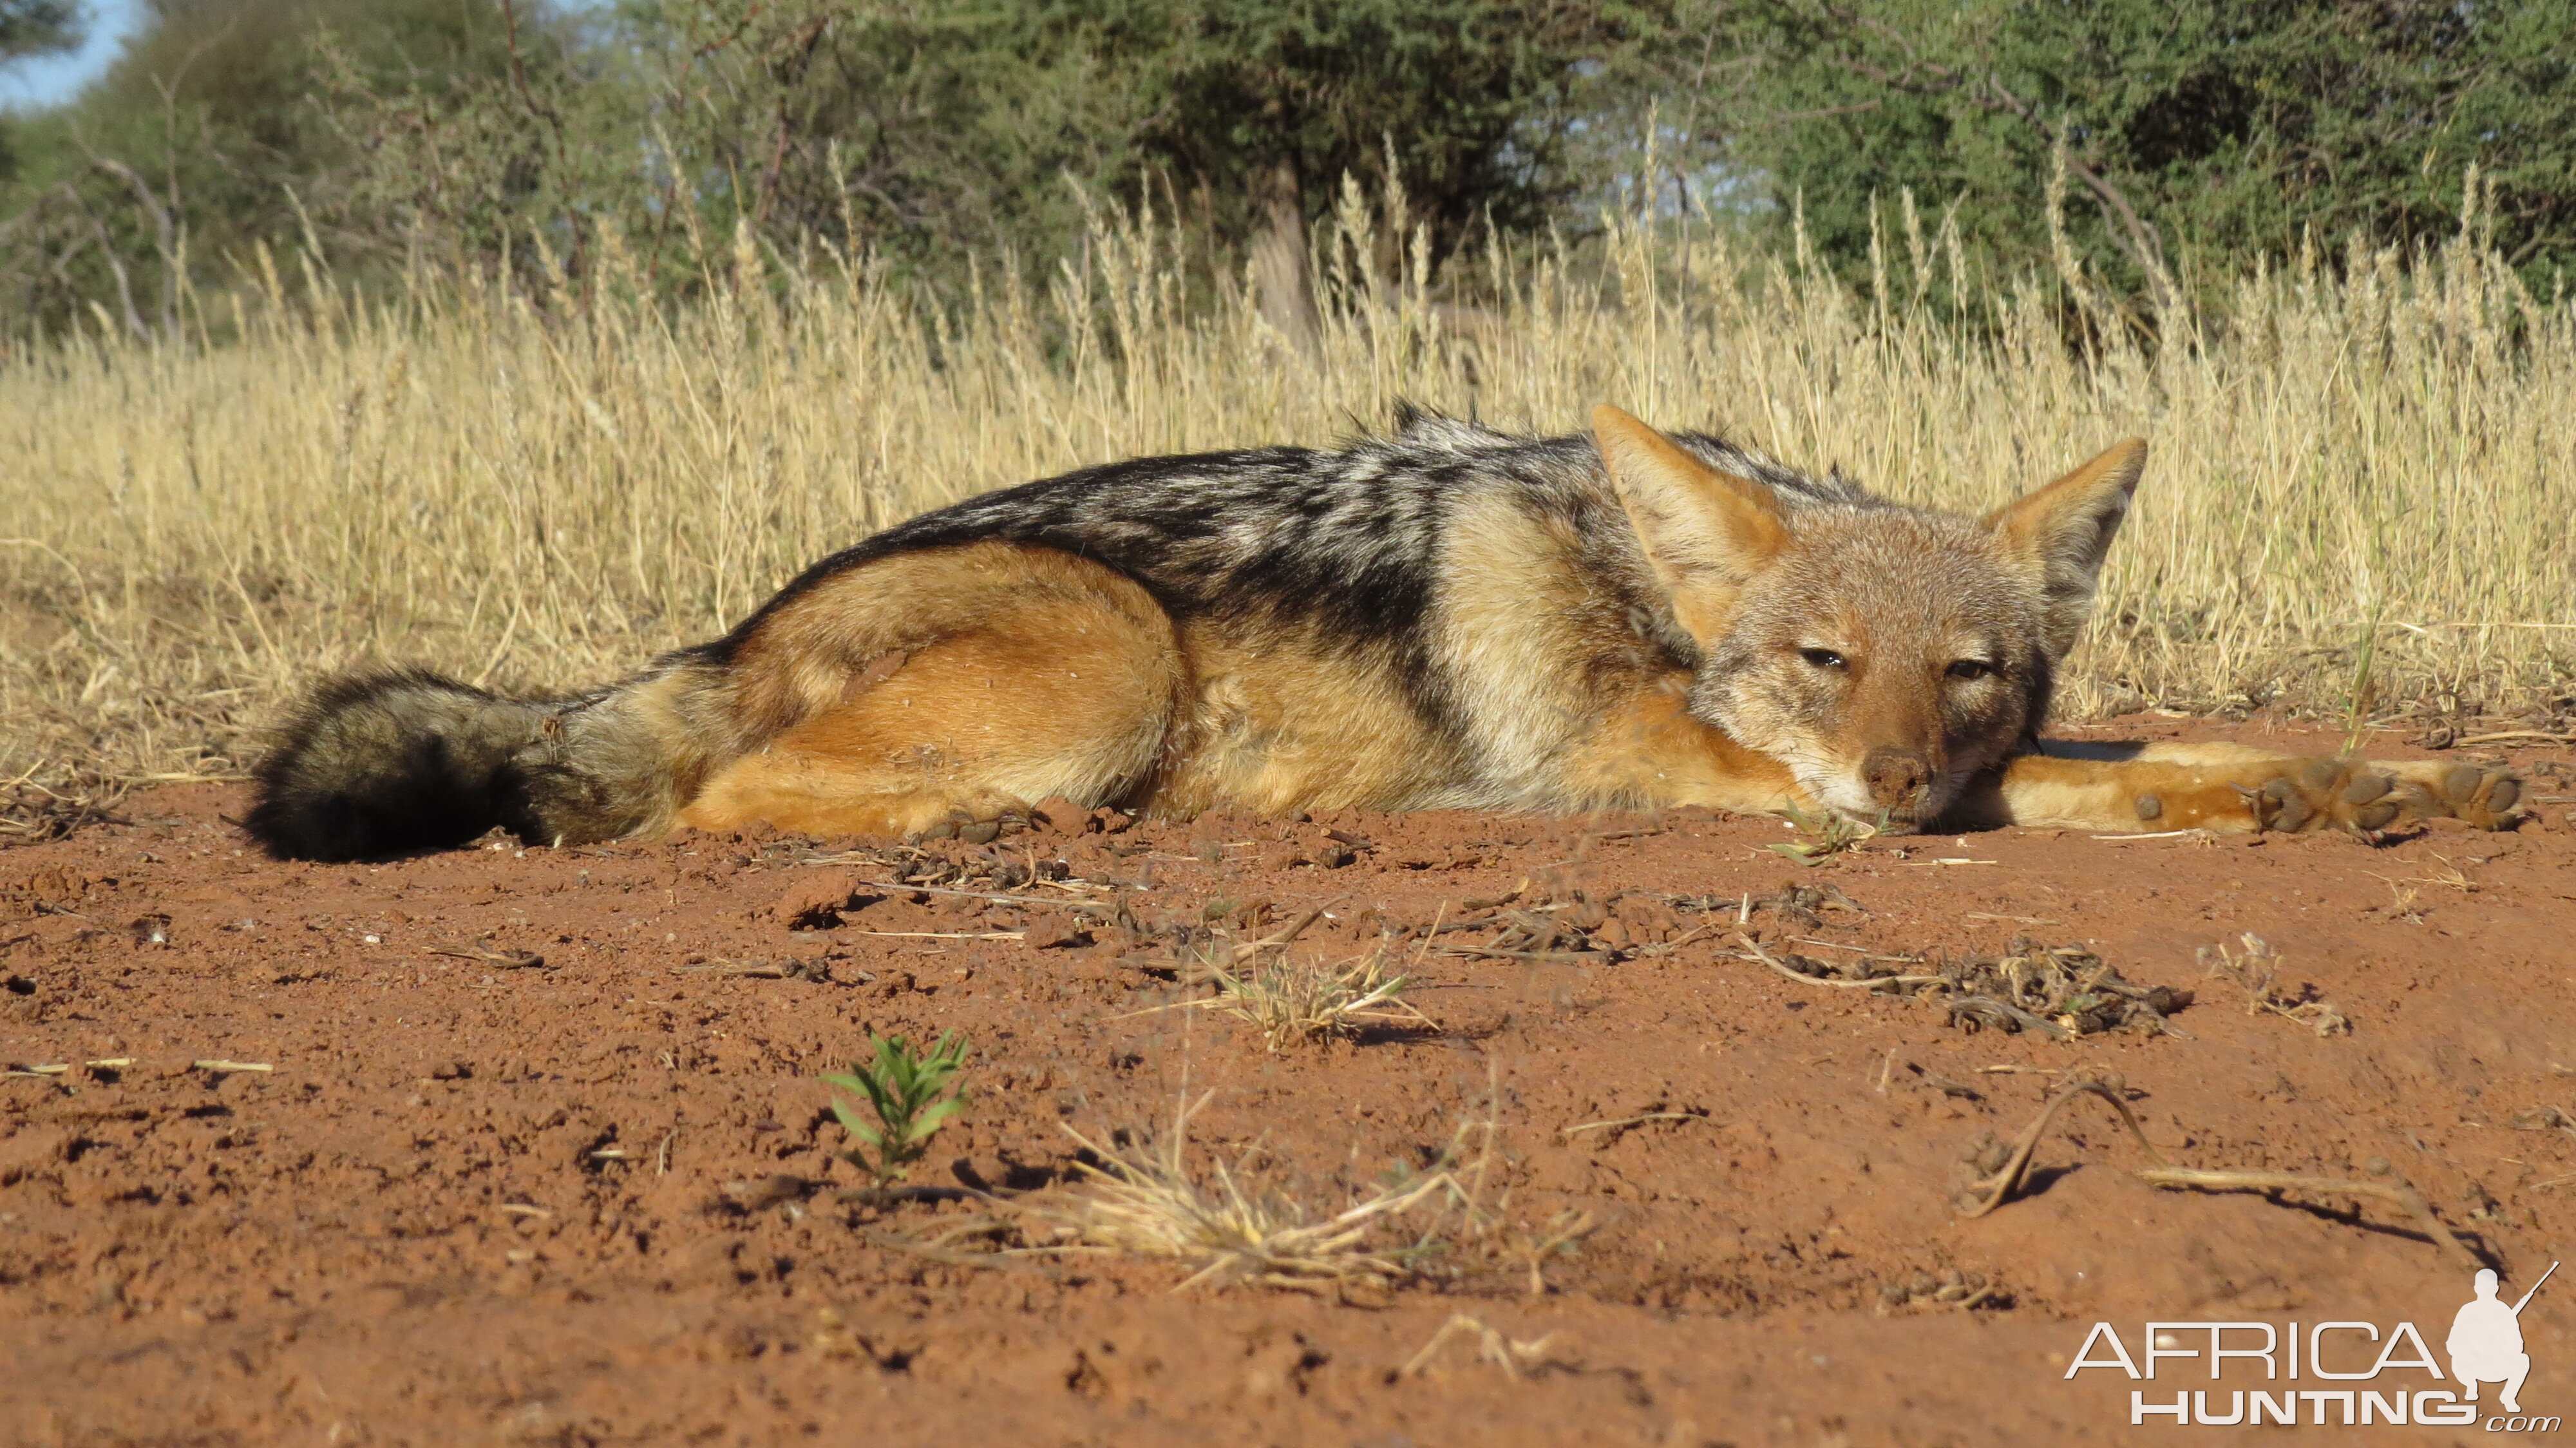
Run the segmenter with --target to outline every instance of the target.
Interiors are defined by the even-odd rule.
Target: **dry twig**
[[[2421,1224],[2427,1236],[2459,1263],[2472,1271],[2484,1265],[2434,1212],[2426,1198],[2403,1181],[2372,1182],[2264,1171],[2184,1168],[2169,1166],[2148,1139],[2120,1093],[2118,1078],[2072,1080],[2049,1096],[2038,1115],[2015,1142],[2007,1159],[1989,1176],[1968,1188],[1977,1201],[1960,1209],[1962,1217],[1980,1218],[2003,1204],[2020,1185],[2038,1141],[2059,1108],[2079,1095],[2093,1094],[2113,1104],[2131,1135],[2155,1165],[2137,1170],[2136,1175],[2150,1186],[2212,1190],[2295,1191],[2372,1198],[2403,1208]]]
[[[2139,1170],[2138,1176],[2153,1186],[2220,1190],[2297,1191],[2373,1198],[2394,1204],[2414,1216],[2430,1237],[2461,1265],[2473,1271],[2486,1265],[2435,1215],[2428,1201],[2410,1185],[2403,1182],[2372,1182],[2271,1172],[2184,1169],[2161,1167]]]
[[[539,969],[548,968],[543,956],[535,952],[520,950],[496,950],[471,942],[441,942],[423,948],[425,953],[475,961],[502,969]]]
[[[1456,1335],[1464,1334],[1477,1340],[1479,1357],[1500,1367],[1510,1379],[1519,1379],[1523,1365],[1536,1367],[1544,1361],[1557,1335],[1552,1332],[1530,1341],[1511,1340],[1482,1321],[1463,1313],[1453,1313],[1427,1343],[1399,1370],[1399,1377],[1416,1377],[1424,1371],[1439,1348]]]
[[[1663,1120],[1707,1122],[1712,1119],[1702,1113],[1662,1111],[1647,1113],[1631,1117],[1591,1122],[1561,1129],[1561,1134],[1570,1136],[1593,1130],[1616,1128]]]
[[[2058,1110],[2079,1095],[2093,1094],[2110,1103],[2149,1158],[2162,1167],[2163,1159],[2146,1137],[2119,1090],[2117,1079],[2086,1078],[2067,1082],[2047,1099],[2037,1117],[2020,1134],[2005,1161],[1989,1176],[1968,1188],[1978,1200],[1973,1207],[1963,1207],[1960,1215],[1972,1219],[1987,1215],[2004,1203],[2021,1184],[2036,1146]]]

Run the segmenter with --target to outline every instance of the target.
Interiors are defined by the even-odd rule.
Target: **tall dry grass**
[[[2576,479],[2576,307],[2534,298],[2473,244],[2411,257],[2369,252],[2245,277],[2211,317],[2166,317],[2157,349],[2110,325],[2098,345],[2069,347],[2064,297],[2101,309],[2077,276],[1984,287],[1955,272],[1957,249],[1908,226],[1873,288],[1847,289],[1797,257],[1751,256],[1710,220],[1616,223],[1598,252],[1461,260],[1437,291],[1415,257],[1383,275],[1370,260],[1404,223],[1349,196],[1327,257],[1322,366],[1298,361],[1233,289],[1191,303],[1171,234],[1111,220],[1042,293],[998,283],[940,319],[857,264],[789,269],[744,243],[730,291],[675,314],[619,299],[614,245],[587,302],[419,282],[398,302],[362,306],[318,280],[262,280],[231,301],[238,343],[154,350],[93,334],[0,360],[0,776],[128,778],[237,771],[259,721],[298,680],[363,659],[430,660],[475,679],[565,685],[609,678],[660,648],[719,632],[809,560],[918,510],[997,486],[1130,455],[1266,442],[1324,443],[1385,418],[1398,397],[1517,429],[1570,430],[1603,400],[1668,426],[1717,426],[1802,466],[1835,464],[1904,499],[1982,509],[2133,432],[2155,445],[2138,512],[2115,549],[2099,616],[2063,697],[2079,716],[2150,704],[2202,709],[2281,701],[2339,714],[2350,706],[2357,648],[2375,642],[2373,711],[2565,709],[2576,649],[2569,527]],[[1972,325],[1924,300],[1953,290],[1983,297]]]

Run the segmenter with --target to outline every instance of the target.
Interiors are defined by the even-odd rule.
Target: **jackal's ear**
[[[2144,440],[2129,438],[2053,482],[1995,511],[1985,519],[2010,551],[2038,565],[2043,583],[2043,645],[2052,657],[2062,656],[2072,645],[2084,624],[2106,552],[2128,510],[2148,452]]]
[[[1737,591],[1788,544],[1788,532],[1778,497],[1764,484],[1716,469],[1625,412],[1605,404],[1593,412],[1593,431],[1619,498],[1639,538],[1649,564],[1670,595],[1677,620],[1695,638],[1706,641],[1724,632]]]

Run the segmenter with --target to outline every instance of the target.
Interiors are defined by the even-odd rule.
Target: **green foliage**
[[[61,319],[108,300],[138,335],[169,331],[191,278],[235,276],[254,239],[313,244],[342,272],[386,271],[417,258],[492,275],[506,260],[532,294],[586,285],[628,264],[652,291],[684,295],[736,261],[736,236],[793,254],[815,244],[873,255],[895,275],[963,290],[980,255],[1041,271],[1072,250],[1102,198],[1183,209],[1201,235],[1229,245],[1263,229],[1304,238],[1346,171],[1376,179],[1393,164],[1444,248],[1485,217],[1506,228],[1540,226],[1567,186],[1556,166],[1599,57],[1627,41],[1637,0],[1087,0],[921,0],[897,7],[844,0],[635,0],[578,10],[521,0],[159,0],[150,23],[93,91],[43,123],[45,163],[0,199],[0,216],[40,210],[44,238],[0,263],[17,311]]]
[[[0,169],[0,326],[98,320],[135,336],[172,337],[228,312],[191,299],[251,273],[259,243],[305,249],[362,290],[417,264],[508,281],[550,305],[611,283],[678,298],[759,254],[867,253],[883,275],[955,300],[995,264],[1049,276],[1104,199],[1177,211],[1218,272],[1248,249],[1263,296],[1306,267],[1305,238],[1349,173],[1380,187],[1398,177],[1440,255],[1488,223],[1505,235],[1589,228],[1602,202],[1683,196],[1802,233],[1847,278],[1869,276],[1902,250],[1966,263],[1915,271],[1939,302],[2035,266],[2068,261],[2132,299],[2216,288],[2246,254],[2281,256],[2353,235],[2412,244],[2456,235],[2473,173],[2479,233],[2541,294],[2576,255],[2576,9],[2556,0],[2098,0],[983,0],[157,0],[113,69],[70,106],[12,123]],[[0,0],[0,58],[62,41],[76,18],[67,0]]]
[[[1553,169],[1566,130],[1586,113],[1588,66],[1631,40],[1641,7],[1558,0],[1497,4],[1482,0],[1054,0],[1031,9],[1033,41],[1079,43],[1133,100],[1135,154],[1240,208],[1260,198],[1284,163],[1314,212],[1344,172],[1384,181],[1390,164],[1438,231],[1453,236],[1485,212],[1510,228],[1540,224],[1565,183]]]
[[[79,7],[71,0],[0,0],[0,63],[29,56],[70,48],[79,44],[81,33]]]
[[[846,1130],[866,1146],[843,1153],[848,1160],[871,1171],[880,1185],[891,1182],[926,1151],[930,1138],[966,1105],[967,1094],[961,1083],[951,1092],[951,1083],[964,1066],[968,1048],[962,1037],[953,1031],[944,1035],[926,1056],[917,1055],[904,1036],[871,1037],[875,1062],[854,1062],[847,1073],[821,1077],[825,1085],[862,1096],[876,1119],[872,1124],[837,1093],[832,1102],[833,1113]]]
[[[1043,263],[1064,252],[1083,225],[1082,200],[1068,178],[1091,184],[1132,170],[1133,99],[1103,80],[1096,57],[1074,43],[1053,43],[1020,5],[939,0],[893,8],[822,2],[778,7],[759,0],[627,0],[594,50],[617,112],[593,117],[611,139],[604,152],[646,158],[641,176],[604,176],[586,187],[591,215],[617,217],[658,287],[683,286],[736,229],[792,250],[812,241],[874,253],[899,273],[953,286],[965,282],[970,254],[1012,251]]]
[[[1087,216],[1079,187],[1138,205],[1176,194],[1208,232],[1236,241],[1284,207],[1299,228],[1321,215],[1341,174],[1379,175],[1391,160],[1443,241],[1488,213],[1502,226],[1536,226],[1562,185],[1548,164],[1578,110],[1582,62],[1619,43],[1626,24],[1597,0],[1063,0],[926,0],[900,7],[738,0],[627,0],[592,34],[562,83],[439,98],[395,96],[350,84],[334,104],[351,131],[419,137],[373,170],[391,213],[426,212],[433,177],[451,215],[462,196],[526,229],[574,217],[616,221],[657,281],[725,250],[705,243],[743,228],[772,243],[866,247],[902,270],[956,283],[971,250],[1045,260],[1072,248]],[[500,161],[513,131],[559,137],[552,150],[534,147],[516,183]]]
[[[159,0],[108,71],[70,104],[24,121],[14,132],[22,162],[13,183],[0,185],[0,211],[12,232],[0,252],[0,316],[58,325],[97,304],[110,310],[120,329],[139,336],[174,336],[184,329],[193,285],[234,281],[259,242],[320,245],[331,259],[357,271],[399,257],[400,245],[366,208],[378,200],[357,183],[367,158],[315,97],[330,94],[325,80],[361,76],[374,88],[454,92],[511,72],[509,17],[497,7],[454,0]],[[522,5],[518,52],[536,66],[561,49],[562,23],[531,16]]]
[[[2437,240],[2458,232],[2470,166],[2492,187],[2493,243],[2545,294],[2553,271],[2576,259],[2576,10],[2556,0],[2504,0],[2468,7],[2431,0],[2116,0],[2078,5],[1992,0],[1701,0],[1721,57],[1709,102],[1723,116],[1723,160],[1758,173],[1783,217],[1801,207],[1815,245],[1857,275],[1907,189],[2018,267],[2050,256],[2041,198],[2064,138],[2071,239],[2097,272],[2134,295],[2154,291],[2161,272],[2187,287],[2204,257],[2294,253],[2310,234],[2330,248],[2356,230],[2381,241]]]
[[[74,0],[0,0],[0,64],[74,47],[81,39],[81,16]],[[19,167],[9,119],[0,117],[0,182],[12,177]]]

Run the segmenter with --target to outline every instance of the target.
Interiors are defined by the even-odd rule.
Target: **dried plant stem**
[[[883,892],[889,896],[904,893],[917,893],[975,899],[995,903],[1051,909],[1089,911],[1107,915],[1115,914],[1118,907],[1114,904],[1077,900],[1048,899],[926,885],[891,882],[861,881],[854,886],[854,890]],[[817,857],[802,863],[813,864],[837,863],[829,857]]]
[[[2110,1103],[2148,1158],[2162,1167],[2164,1160],[2148,1140],[2125,1100],[2107,1083],[2089,1078],[2064,1084],[2047,1099],[2036,1118],[2021,1133],[2003,1167],[1972,1189],[1981,1197],[1976,1206],[1961,1209],[1961,1216],[1972,1219],[1987,1215],[2004,1203],[2021,1184],[2036,1146],[2056,1113],[2067,1103],[2080,1095],[2095,1095]]]
[[[1529,1341],[1512,1340],[1478,1319],[1463,1313],[1453,1313],[1431,1339],[1399,1370],[1398,1377],[1414,1377],[1423,1372],[1439,1349],[1454,1336],[1464,1335],[1477,1340],[1480,1358],[1499,1366],[1509,1378],[1519,1379],[1521,1364],[1535,1365],[1544,1359],[1556,1335],[1551,1333]]]
[[[1622,1127],[1663,1120],[1708,1122],[1712,1119],[1704,1114],[1688,1112],[1653,1112],[1625,1118],[1590,1122],[1562,1129],[1562,1134],[1570,1136],[1594,1130]]]
[[[2370,1198],[2387,1202],[2411,1214],[2431,1239],[2457,1263],[2473,1271],[2486,1265],[2443,1223],[2420,1192],[2404,1182],[2372,1182],[2272,1172],[2192,1169],[2160,1167],[2138,1171],[2139,1178],[2152,1186],[2220,1190],[2294,1191]]]
[[[2003,1167],[1972,1188],[1978,1198],[1974,1206],[1961,1208],[1961,1216],[1972,1219],[1987,1215],[2008,1200],[2022,1182],[2038,1142],[2058,1110],[2079,1095],[2095,1095],[2113,1105],[2130,1134],[2155,1165],[2135,1171],[2140,1180],[2157,1187],[2253,1191],[2295,1191],[2382,1200],[2407,1211],[2454,1261],[2472,1270],[2485,1266],[2434,1212],[2426,1198],[2403,1181],[2373,1182],[2275,1172],[2171,1167],[2163,1161],[2113,1084],[2092,1078],[2067,1082],[2049,1097],[2034,1120],[2022,1131]]]

